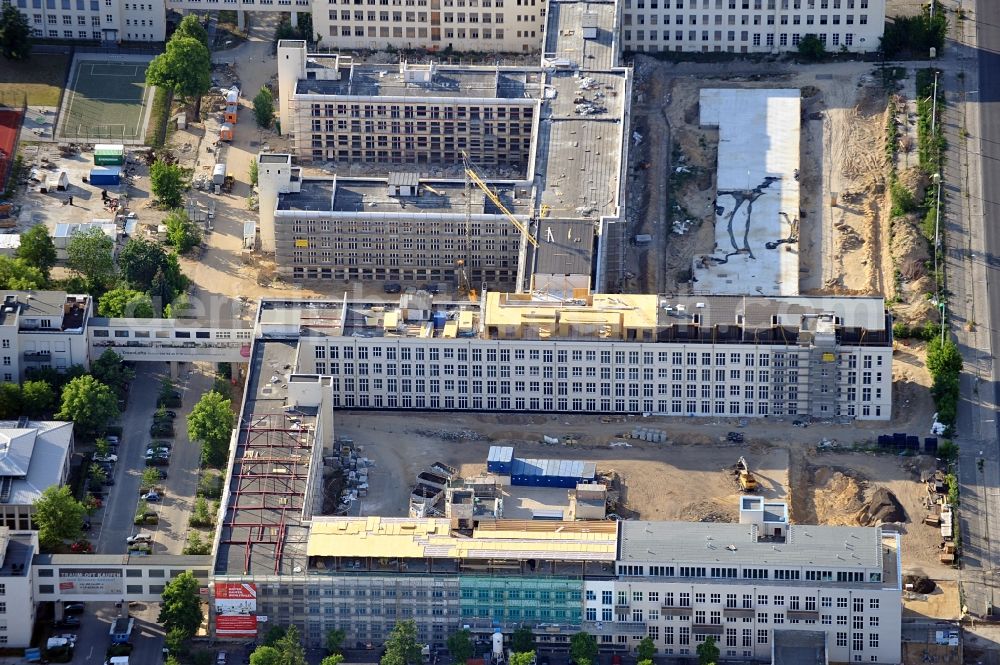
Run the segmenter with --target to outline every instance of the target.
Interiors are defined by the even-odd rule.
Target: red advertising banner
[[[216,615],[216,634],[218,637],[233,638],[253,638],[257,637],[257,617],[254,615],[238,615],[236,616]]]
[[[214,583],[216,636],[221,637],[256,637],[257,633],[256,599],[257,595],[256,585],[245,583]]]

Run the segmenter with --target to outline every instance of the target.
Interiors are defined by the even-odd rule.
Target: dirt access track
[[[627,508],[643,520],[736,521],[739,494],[731,467],[744,455],[758,479],[762,496],[789,501],[792,522],[830,524],[868,524],[872,498],[883,488],[897,499],[905,518],[893,527],[902,533],[904,570],[933,576],[952,572],[937,562],[938,530],[920,523],[926,512],[926,491],[919,474],[935,467],[933,458],[817,451],[817,442],[838,439],[847,448],[878,433],[857,427],[815,425],[805,429],[779,422],[753,423],[741,430],[747,439],[742,446],[724,442],[726,433],[738,426],[725,422],[564,415],[542,416],[515,414],[449,414],[378,412],[337,412],[335,436],[351,438],[377,466],[369,477],[370,490],[361,510],[367,515],[406,516],[409,492],[416,474],[438,460],[457,467],[464,478],[483,472],[489,445],[512,445],[519,457],[574,459],[596,462],[598,474],[616,472],[624,485],[623,495]],[[658,445],[625,438],[635,426],[665,430],[670,442]],[[576,441],[571,445],[539,443],[543,435],[560,438],[568,435]]]

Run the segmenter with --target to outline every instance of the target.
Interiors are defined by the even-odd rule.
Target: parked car
[[[85,518],[82,524],[81,529],[86,532],[91,530],[92,526],[91,522],[89,518]]]
[[[70,615],[75,615],[82,614],[85,610],[85,604],[81,602],[65,602],[63,606],[64,613]]]
[[[168,450],[172,448],[172,442],[165,440],[153,440],[146,448],[155,448],[168,449]]]
[[[402,289],[401,284],[392,282],[386,282],[383,286],[384,293],[389,294],[396,294],[401,293]]]
[[[70,633],[62,633],[64,634],[55,635],[51,636],[56,639],[60,639],[67,640],[71,645],[75,645],[75,643],[78,637],[76,634]]]
[[[227,661],[227,652],[221,651],[217,653],[216,665],[226,665]]]
[[[155,491],[151,491],[140,497],[144,500],[148,502],[159,502],[161,499],[161,495]]]
[[[79,618],[74,616],[65,616],[62,620],[54,622],[54,626],[57,628],[79,628],[81,623]]]
[[[116,446],[120,444],[120,439],[118,436],[110,435],[105,437],[105,439],[110,446]]]
[[[172,410],[167,410],[163,411],[159,411],[154,414],[154,417],[160,418],[160,417],[173,419],[177,417],[177,413]],[[178,398],[180,393],[177,393]]]
[[[175,433],[172,423],[154,422],[149,431],[151,437],[174,437]]]
[[[129,545],[146,542],[147,543],[152,541],[153,535],[147,532],[140,532],[131,536],[127,537],[126,542]]]
[[[110,454],[103,455],[95,455],[93,458],[94,462],[115,463],[118,461],[118,456],[114,454]]]
[[[146,466],[165,466],[169,465],[169,457],[151,456],[147,456],[145,459]]]

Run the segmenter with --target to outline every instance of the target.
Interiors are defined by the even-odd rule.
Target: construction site
[[[784,274],[783,288],[805,294],[856,295],[881,294],[894,301],[893,316],[909,325],[923,324],[932,309],[925,296],[934,286],[926,270],[928,246],[912,214],[893,219],[890,238],[886,125],[894,112],[899,129],[898,178],[921,201],[927,182],[919,174],[915,152],[914,72],[894,71],[888,85],[883,73],[869,63],[851,62],[806,66],[781,63],[737,63],[706,66],[689,63],[668,63],[638,54],[635,59],[635,101],[631,110],[633,145],[630,151],[628,214],[635,222],[620,285],[624,292],[692,293],[701,290],[700,278],[691,271],[693,260],[725,249],[717,237],[716,208],[729,185],[719,183],[720,153],[731,139],[720,144],[720,129],[706,121],[703,107],[705,90],[782,90],[799,92],[801,127],[794,174],[798,187],[797,219],[792,220],[792,233],[776,232],[772,241],[788,240],[798,259],[797,273]],[[733,167],[749,175],[750,169],[742,162]],[[749,112],[747,122],[762,125]]]
[[[368,465],[364,498],[350,510],[359,515],[411,516],[412,496],[421,486],[458,487],[491,483],[491,448],[512,448],[514,459],[576,461],[594,467],[592,480],[608,488],[604,518],[666,521],[737,522],[737,496],[748,493],[788,502],[792,523],[846,526],[886,525],[902,534],[902,561],[905,572],[934,578],[951,569],[940,525],[924,519],[940,510],[941,490],[935,457],[924,455],[903,456],[873,452],[875,430],[854,432],[855,440],[835,440],[844,435],[844,429],[819,425],[800,427],[764,423],[733,432],[733,422],[687,424],[628,417],[613,417],[452,414],[447,423],[431,415],[382,413],[375,419],[364,413],[338,412],[336,434],[349,440]],[[575,487],[523,486],[498,481],[495,496],[502,499],[504,515],[522,519],[568,518]],[[740,462],[745,462],[752,484],[741,483]]]

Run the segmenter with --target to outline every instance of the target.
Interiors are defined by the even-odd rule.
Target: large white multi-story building
[[[165,40],[166,20],[166,5],[164,0],[143,0],[136,2],[129,0],[14,0],[14,4],[27,18],[35,37],[50,39],[94,40],[106,43],[131,42],[161,42]]]
[[[74,365],[88,366],[88,349],[87,326],[92,314],[92,301],[90,295],[74,295],[59,291],[7,291],[0,294],[0,382],[18,382],[24,379],[28,370],[49,367],[61,372]]]
[[[770,662],[774,647],[780,646],[780,631],[820,633],[820,653],[827,652],[829,662],[863,662],[894,663],[900,660],[900,609],[901,577],[899,535],[874,528],[788,524],[786,504],[746,495],[741,498],[739,524],[625,521],[620,523],[616,581],[593,590],[587,585],[585,620],[610,621],[608,630],[623,642],[628,639],[630,623],[638,623],[666,655],[694,655],[696,644],[714,636],[723,658]]]
[[[525,295],[488,293],[478,305],[454,303],[433,304],[428,296],[404,294],[399,307],[384,303],[329,301],[290,302],[263,301],[257,325],[261,334],[287,335],[298,339],[297,372],[330,376],[335,406],[349,408],[618,413],[650,413],[679,416],[800,417],[888,420],[891,416],[892,346],[890,319],[881,298],[747,297],[728,296],[670,299],[655,296],[590,294],[583,290],[567,301]]]
[[[800,40],[807,34],[814,34],[832,51],[870,52],[876,50],[884,28],[885,0],[620,0],[622,49],[643,52],[695,52],[782,53],[796,50]],[[521,52],[542,50],[547,3],[543,0],[362,0],[362,4],[346,0],[297,0],[283,4],[272,0],[247,0],[240,5],[239,14],[249,11],[312,11],[314,29],[324,47],[343,49],[425,48],[434,51],[449,48],[459,51]],[[169,0],[172,8],[208,10],[218,8],[214,0]]]
[[[801,39],[808,34],[816,35],[829,51],[871,52],[877,49],[884,29],[885,17],[885,0],[621,0],[622,4],[622,44],[626,50],[650,52],[678,51],[695,52],[778,53],[796,50]]]

